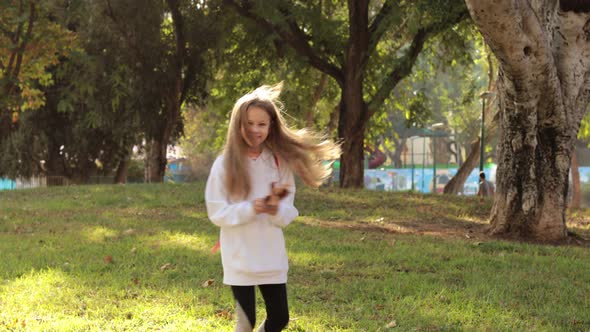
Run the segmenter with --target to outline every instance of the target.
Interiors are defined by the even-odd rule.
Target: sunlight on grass
[[[479,237],[476,231],[485,226],[491,203],[480,204],[477,199],[457,197],[301,188],[297,194],[297,205],[301,216],[285,229],[290,268],[288,289],[292,320],[287,331],[386,331],[393,321],[398,331],[584,331],[590,329],[587,310],[590,306],[590,256],[587,247],[537,245]],[[218,239],[219,231],[207,218],[203,200],[204,183],[183,185],[84,186],[23,191],[0,192],[0,250],[3,260],[0,271],[0,331],[233,331],[234,306],[230,288],[222,284],[220,254],[209,251]],[[581,229],[588,226],[589,212],[581,210],[573,212],[571,218]],[[265,318],[264,305],[257,306],[257,322]]]
[[[96,226],[98,227],[87,228],[82,231],[82,236],[84,236],[86,240],[96,243],[103,243],[106,239],[113,238],[119,235],[118,231],[100,226]]]
[[[162,247],[166,247],[180,249],[188,249],[196,251],[200,251],[204,253],[209,253],[211,248],[215,245],[216,240],[210,237],[202,237],[196,236],[192,234],[180,233],[174,233],[166,232],[161,235],[161,239],[159,243]]]

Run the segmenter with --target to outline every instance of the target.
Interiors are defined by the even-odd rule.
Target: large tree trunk
[[[465,0],[475,22],[500,63],[500,71],[498,83],[499,103],[499,128],[497,186],[494,205],[492,210],[490,231],[494,234],[503,234],[542,240],[559,240],[566,237],[565,215],[570,159],[579,126],[590,96],[590,15],[561,10],[556,1],[517,0],[496,2],[473,0]]]
[[[359,118],[360,114],[366,114],[367,110],[367,106],[363,99],[361,92],[353,93],[347,93],[344,88],[339,113],[338,137],[342,140],[342,155],[340,161],[340,186],[346,188],[359,188],[363,186],[364,172],[364,137],[366,120]],[[354,110],[364,110],[362,111],[352,111]]]
[[[343,140],[342,149],[342,155],[340,161],[340,186],[346,188],[359,188],[363,186],[364,172],[364,155],[363,151],[364,143],[365,126],[369,118],[367,103],[363,100],[363,89],[364,69],[362,65],[366,60],[369,40],[368,9],[367,0],[348,0],[350,26],[349,27],[349,39],[345,57],[344,78],[339,113],[338,137]]]
[[[167,162],[166,155],[167,144],[164,144],[162,140],[153,139],[153,140],[149,142],[149,146],[146,150],[146,168],[145,172],[146,182],[151,183],[157,183],[162,182],[165,174],[165,170]]]

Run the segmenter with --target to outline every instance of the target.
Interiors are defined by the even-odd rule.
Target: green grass
[[[491,202],[481,204],[474,198],[353,191],[300,189],[296,200],[301,216],[285,230],[290,258],[289,298],[292,320],[287,331],[579,331],[590,330],[590,249],[586,246],[554,246],[503,241],[488,237],[482,233]],[[31,331],[233,331],[233,302],[229,288],[221,284],[222,272],[219,255],[209,251],[217,239],[218,229],[208,221],[203,201],[203,183],[182,185],[83,186],[0,192],[0,330]],[[578,210],[569,214],[577,222],[569,227],[585,237],[588,233],[588,210]],[[264,309],[259,296],[258,323],[264,319]],[[203,286],[210,278],[215,281],[208,287]]]

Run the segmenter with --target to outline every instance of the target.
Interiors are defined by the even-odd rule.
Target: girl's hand
[[[278,210],[278,206],[271,206],[266,204],[266,200],[264,199],[256,199],[254,202],[254,207],[256,214],[266,213],[272,215],[276,215],[276,214]]]

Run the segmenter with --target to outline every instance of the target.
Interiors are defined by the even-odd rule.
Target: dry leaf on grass
[[[132,229],[128,229],[123,232],[123,236],[124,235],[128,236],[136,234],[137,232],[136,230],[131,228]]]
[[[174,265],[170,263],[167,263],[163,265],[160,268],[161,271],[170,270],[168,269],[173,269],[175,266]]]
[[[104,257],[103,260],[105,264],[109,264],[113,263],[113,257],[110,255],[108,255]]]
[[[228,320],[232,320],[233,318],[231,312],[228,310],[221,310],[217,312],[216,312],[215,316],[219,318],[225,319]]]
[[[386,328],[394,328],[398,325],[397,324],[395,320],[390,322],[386,325]]]
[[[202,287],[207,287],[213,284],[214,283],[214,279],[209,279],[205,281],[202,285]]]

